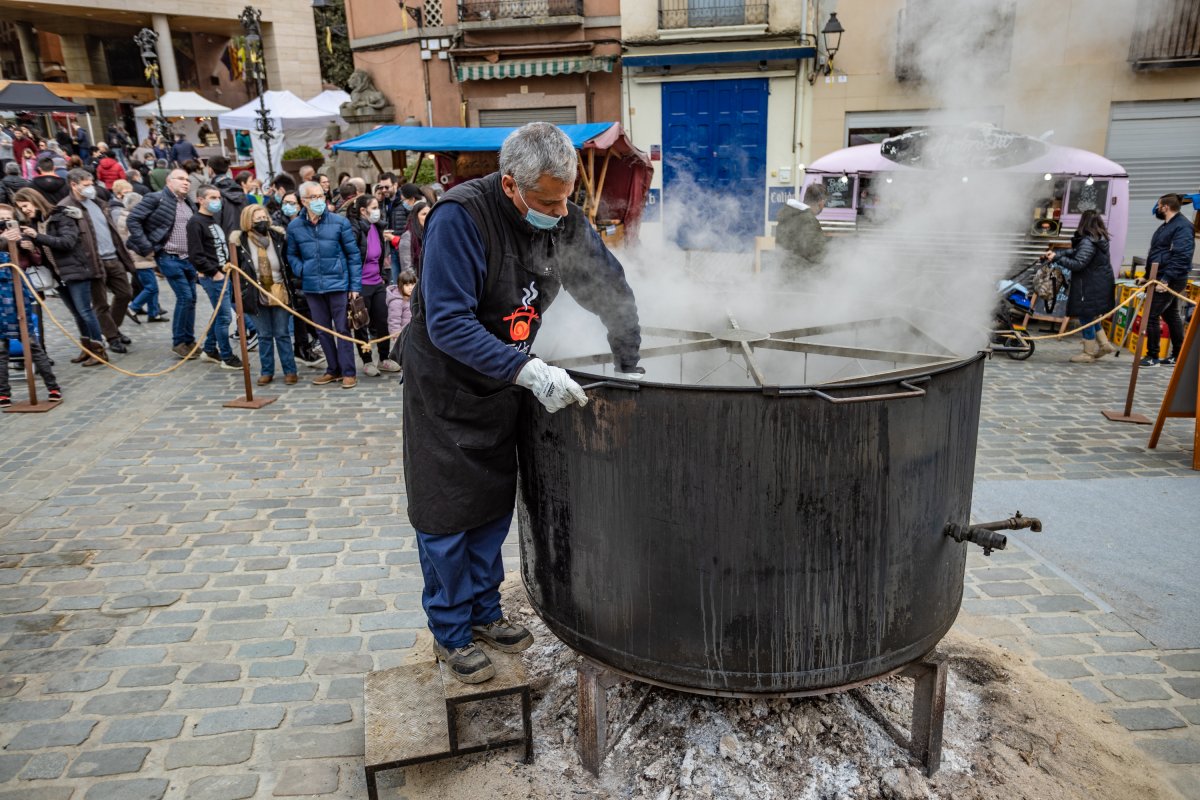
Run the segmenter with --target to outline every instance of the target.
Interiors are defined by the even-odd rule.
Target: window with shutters
[[[768,22],[769,3],[764,0],[659,0],[659,29],[700,28],[735,25],[764,24]]]
[[[583,16],[583,0],[458,0],[459,22],[475,23],[508,20]]]
[[[443,15],[442,0],[425,0],[424,4],[423,23],[424,27],[439,27],[443,25]]]
[[[1138,25],[1132,36],[1129,57],[1134,70],[1138,71],[1171,68],[1200,67],[1200,3],[1195,0],[1139,0],[1137,17]]]
[[[480,109],[479,114],[479,127],[517,127],[533,121],[544,121],[559,125],[576,124],[578,120],[576,106],[528,108],[514,109]]]

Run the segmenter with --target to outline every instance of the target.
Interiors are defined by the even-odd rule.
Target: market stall
[[[351,98],[350,94],[342,90],[335,89],[331,90],[326,90],[306,101],[310,105],[333,114],[339,114],[341,107],[344,103],[350,102]]]
[[[73,102],[55,95],[42,84],[11,82],[0,91],[0,112],[43,114],[57,115],[62,114],[85,114],[89,134],[94,137],[89,106]],[[53,126],[47,125],[48,134],[52,134],[54,130]]]
[[[653,174],[653,167],[648,155],[636,148],[618,123],[589,123],[560,126],[579,151],[579,177],[575,199],[608,244],[617,244],[625,238],[635,238]],[[435,156],[438,181],[447,188],[468,180],[489,174],[498,168],[498,154],[504,140],[515,128],[446,128],[391,125],[333,144],[334,151],[367,152],[403,151]],[[420,163],[420,157],[411,169],[414,176]]]
[[[199,148],[203,148],[206,143],[200,141],[199,132],[200,126],[207,121],[210,129],[217,126],[211,119],[231,110],[229,108],[209,100],[195,92],[187,91],[170,91],[163,94],[159,99],[134,108],[134,115],[137,127],[137,142],[143,142],[154,125],[153,120],[159,116],[161,103],[161,113],[167,121],[172,132],[184,133]],[[224,153],[224,138],[220,147]]]
[[[267,142],[260,129],[260,99],[256,98],[243,106],[220,115],[217,119],[223,128],[250,130],[256,173],[260,178],[282,172],[282,155],[285,150],[305,144],[320,150],[325,144],[325,128],[331,122],[346,124],[336,111],[323,110],[307,103],[289,91],[266,91],[263,96],[268,114],[274,124],[270,140],[270,165],[267,160]]]

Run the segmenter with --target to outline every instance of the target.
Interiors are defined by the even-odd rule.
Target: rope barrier
[[[1192,305],[1196,305],[1197,301],[1191,299],[1180,293],[1173,290],[1161,281],[1156,280],[1147,282],[1138,287],[1140,291],[1134,293],[1104,315],[1066,332],[1031,336],[1015,328],[1011,331],[997,331],[1000,333],[1013,336],[1020,341],[1038,341],[1064,338],[1078,333],[1112,317],[1122,308],[1145,298],[1145,289],[1152,286],[1165,291]]]
[[[70,341],[94,359],[113,370],[130,377],[142,378],[157,377],[171,373],[182,366],[200,350],[204,339],[215,322],[221,304],[228,290],[229,280],[223,280],[221,290],[213,314],[186,357],[181,359],[177,363],[166,369],[154,372],[144,373],[133,372],[122,368],[95,353],[74,336],[58,319],[38,293],[23,270],[17,269],[13,271],[18,274],[32,296],[53,323]]]

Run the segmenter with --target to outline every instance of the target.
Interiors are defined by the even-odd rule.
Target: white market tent
[[[266,91],[263,96],[268,113],[275,125],[270,144],[272,164],[267,163],[265,138],[258,128],[260,100],[256,98],[243,106],[219,115],[218,122],[224,129],[245,129],[251,132],[256,173],[262,178],[281,172],[282,153],[291,147],[308,145],[321,150],[325,144],[324,131],[329,122],[345,123],[336,111],[332,112],[310,105],[289,91]]]
[[[351,100],[351,96],[345,91],[335,89],[333,90],[327,90],[307,100],[308,104],[320,109],[333,113],[339,113],[341,105]]]
[[[196,118],[212,118],[231,109],[209,100],[195,92],[187,91],[169,91],[161,95],[162,111],[167,120],[177,119],[182,121],[171,123],[171,128],[176,131],[186,133],[192,141],[196,141],[196,135],[199,128]],[[137,139],[139,143],[148,135],[150,125],[149,120],[158,116],[158,102],[152,101],[135,108],[134,113],[137,126]]]

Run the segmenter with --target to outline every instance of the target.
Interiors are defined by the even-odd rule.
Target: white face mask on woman
[[[377,209],[373,209],[368,212],[368,220],[372,223],[376,223],[380,220],[381,216],[381,212]]]

